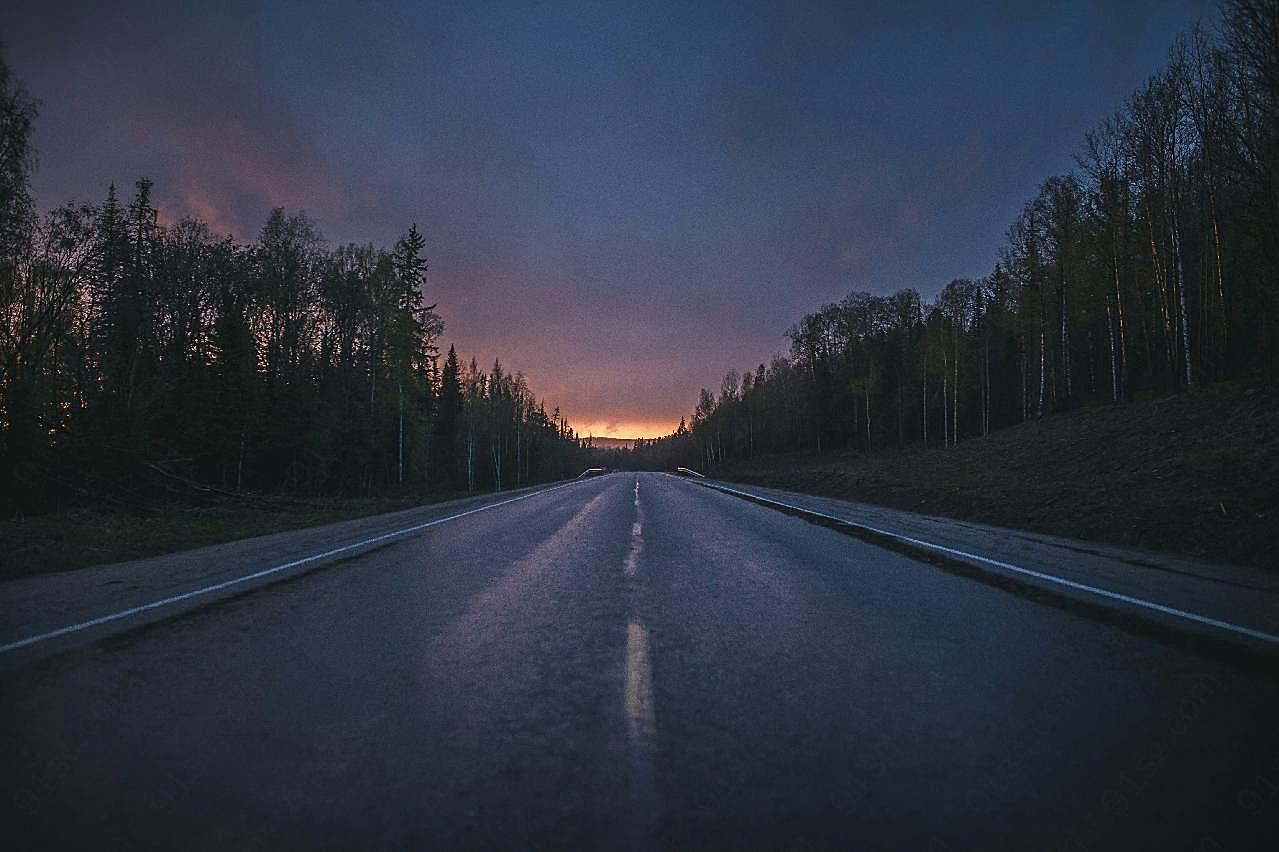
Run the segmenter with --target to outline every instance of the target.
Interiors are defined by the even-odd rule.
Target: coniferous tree
[[[436,461],[437,480],[448,483],[452,487],[458,487],[458,462],[457,445],[462,416],[463,394],[458,357],[454,348],[450,345],[440,376],[439,398],[434,436],[435,444],[433,455]]]

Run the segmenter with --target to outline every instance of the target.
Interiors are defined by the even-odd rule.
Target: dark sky
[[[34,183],[41,206],[101,198],[111,180],[127,188],[138,175],[153,177],[165,218],[192,213],[245,241],[254,238],[272,205],[307,211],[330,241],[390,244],[415,220],[427,236],[431,270],[427,298],[440,303],[449,342],[487,366],[498,355],[586,432],[627,436],[668,432],[695,402],[697,389],[785,350],[784,330],[802,314],[857,288],[882,293],[911,286],[932,297],[949,279],[989,273],[1009,223],[1045,176],[1069,169],[1083,134],[1162,64],[1173,37],[1196,20],[1217,15],[1212,0],[972,3],[535,3],[180,3],[168,2],[19,2],[0,27],[12,67],[43,105],[36,136],[42,162]]]

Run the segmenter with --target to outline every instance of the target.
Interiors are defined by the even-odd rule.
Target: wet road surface
[[[0,808],[8,848],[835,848],[898,849],[1279,848],[1279,680],[1265,666],[1234,664],[988,586],[741,499],[661,474],[611,474],[445,523],[306,575],[0,674],[0,751],[5,789]]]

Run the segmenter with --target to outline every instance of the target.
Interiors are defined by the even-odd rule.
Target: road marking
[[[832,515],[805,507],[797,506],[724,486],[708,484],[704,487],[748,498],[752,500],[847,525],[892,539],[961,558],[989,565],[1047,582],[1208,626],[1279,646],[1279,635],[1274,634],[1075,581],[977,554],[941,545]]]
[[[305,557],[243,576],[211,585],[28,637],[0,646],[0,655],[16,650],[175,603],[206,595],[303,565],[355,550],[369,545],[417,532],[433,526],[569,487],[575,481],[544,489],[390,532]]]
[[[628,576],[634,576],[638,569],[638,559],[643,546],[642,526],[643,522],[643,509],[640,502],[639,493],[639,483],[637,478],[635,486],[634,506],[636,511],[636,519],[633,523],[631,532],[632,536],[631,545],[624,564],[624,573]]]
[[[638,569],[638,558],[643,545],[642,530],[641,522],[638,520],[632,524],[632,539],[630,549],[627,555],[624,567],[624,573],[628,576],[634,576]]]
[[[627,730],[630,806],[626,809],[620,824],[623,834],[619,845],[630,848],[647,848],[653,845],[657,800],[654,772],[655,760],[655,717],[648,631],[637,613],[642,590],[638,582],[627,582],[631,613],[627,622],[623,680],[622,701]],[[631,578],[637,573],[639,556],[642,548],[643,507],[640,500],[640,484],[637,476],[634,491],[635,518],[631,530],[631,545],[624,567],[625,574]]]
[[[653,735],[655,727],[647,630],[635,617],[628,622],[625,664],[624,695],[624,706],[631,740],[646,739]]]
[[[623,696],[623,706],[627,727],[628,785],[630,802],[619,823],[623,836],[619,845],[629,848],[648,848],[652,846],[657,810],[657,799],[654,773],[655,749],[655,719],[648,633],[638,618],[632,615],[627,626]]]

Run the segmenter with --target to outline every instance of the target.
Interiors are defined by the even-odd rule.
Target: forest
[[[253,244],[240,245],[190,218],[161,227],[149,180],[138,180],[126,202],[112,186],[102,203],[64,206],[40,217],[35,211],[29,180],[37,158],[30,138],[38,107],[0,58],[0,482],[0,513],[38,513],[84,505],[134,512],[158,510],[168,503],[231,498],[240,494],[341,495],[420,494],[507,488],[577,475],[589,452],[557,409],[548,412],[521,374],[461,362],[452,347],[441,360],[436,344],[444,326],[435,304],[426,305],[426,240],[413,224],[389,251],[369,245],[328,246],[306,215],[274,209]]]
[[[1225,4],[1220,27],[1196,26],[1173,44],[1168,64],[1084,136],[1072,171],[1045,179],[1009,228],[994,269],[984,278],[951,280],[931,301],[907,288],[885,296],[859,291],[806,315],[789,330],[790,352],[751,369],[728,372],[718,393],[702,388],[687,434],[638,451],[709,469],[724,461],[783,451],[880,450],[915,445],[947,447],[1001,428],[1072,409],[1164,396],[1223,381],[1273,385],[1279,372],[1279,4],[1267,0],[1234,0]]]
[[[146,511],[172,500],[252,493],[327,495],[422,494],[511,487],[574,476],[585,467],[713,469],[722,462],[778,452],[877,451],[910,446],[943,447],[1054,413],[1165,396],[1223,381],[1275,385],[1279,359],[1279,6],[1269,0],[1229,0],[1217,25],[1193,27],[1171,47],[1168,64],[1083,137],[1073,170],[1046,178],[1012,224],[988,276],[950,281],[932,298],[878,284],[803,316],[788,332],[790,352],[725,377],[718,391],[701,389],[694,411],[673,435],[638,442],[632,451],[595,449],[538,399],[522,374],[440,353],[441,314],[427,298],[426,239],[411,225],[390,250],[360,244],[329,246],[305,214],[273,210],[252,245],[215,235],[196,218],[161,226],[149,180],[139,180],[123,200],[112,186],[103,201],[36,213],[30,186],[37,105],[0,58],[0,481],[0,510],[9,515],[91,505]]]

